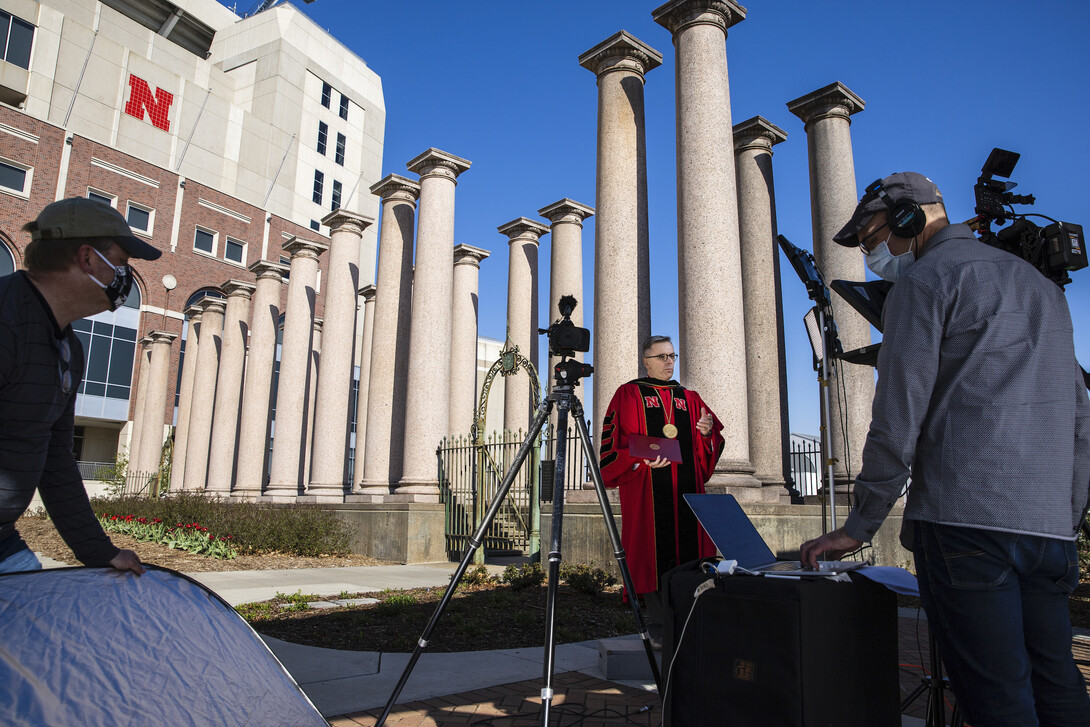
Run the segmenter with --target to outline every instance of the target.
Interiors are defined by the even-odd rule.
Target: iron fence
[[[116,466],[114,462],[77,461],[77,465],[80,475],[83,480],[103,480],[108,478],[113,472]]]
[[[567,429],[565,456],[564,489],[568,491],[592,488],[592,477],[590,471],[591,464],[583,450],[579,435],[574,425],[569,421]],[[555,463],[556,442],[551,427],[544,438],[544,449],[546,458],[542,462],[542,501],[552,501],[553,478]]]
[[[810,496],[819,494],[822,483],[823,469],[821,464],[822,460],[820,441],[810,440],[792,441],[790,447],[790,469],[796,487],[802,496]]]

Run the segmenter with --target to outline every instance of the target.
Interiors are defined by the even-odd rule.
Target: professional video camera
[[[1030,214],[1016,213],[1013,209],[1013,204],[1035,204],[1034,195],[1015,195],[1010,190],[1017,186],[1015,182],[994,180],[993,176],[1009,178],[1021,155],[994,147],[974,188],[977,216],[967,222],[979,235],[982,242],[1018,255],[1033,265],[1044,275],[1062,288],[1072,281],[1068,273],[1087,267],[1087,255],[1082,225],[1057,221],[1044,215],[1032,214],[1052,222],[1043,228],[1028,220]],[[1009,220],[1011,225],[995,232],[991,231],[991,223],[1004,224]]]
[[[565,295],[560,298],[558,305],[561,317],[547,329],[538,329],[539,334],[546,334],[548,338],[550,355],[561,357],[562,361],[554,366],[554,376],[557,384],[577,384],[580,378],[590,376],[593,372],[593,366],[569,359],[577,352],[588,352],[590,348],[590,330],[576,326],[570,317],[579,302],[573,295]]]

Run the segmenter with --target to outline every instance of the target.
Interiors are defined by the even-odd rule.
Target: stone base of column
[[[240,502],[254,502],[262,498],[262,494],[260,491],[252,490],[235,490],[230,495],[230,500]]]
[[[437,503],[441,500],[437,481],[426,481],[413,483],[402,480],[403,484],[398,486],[391,495],[386,496],[383,502],[400,503]]]
[[[771,497],[774,493],[770,491],[766,493],[761,481],[754,476],[754,469],[750,462],[722,460],[718,463],[715,471],[705,486],[707,492],[718,494],[732,494],[740,502],[778,502],[778,495]]]
[[[262,494],[257,501],[262,503],[285,504],[295,504],[300,496],[288,490],[269,490]]]
[[[344,501],[347,504],[375,504],[389,502],[390,494],[388,490],[380,494],[378,493],[362,493],[358,492],[346,495]]]
[[[306,488],[306,492],[299,498],[298,502],[319,503],[344,503],[345,489],[343,483],[330,483],[326,484],[312,483]]]

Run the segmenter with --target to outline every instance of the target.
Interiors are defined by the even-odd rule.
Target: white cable
[[[692,605],[684,623],[681,633],[674,648],[674,652],[666,673],[664,692],[662,696],[662,711],[660,715],[660,727],[662,727],[667,707],[667,699],[675,661],[679,652],[688,626],[700,596],[707,591],[714,588],[715,582],[714,577],[703,582],[696,588]]]

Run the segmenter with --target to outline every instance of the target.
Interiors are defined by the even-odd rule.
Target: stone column
[[[550,290],[549,307],[541,321],[541,327],[547,327],[560,318],[558,304],[563,295],[573,295],[579,303],[570,318],[576,327],[583,327],[583,314],[586,302],[583,295],[582,229],[584,220],[594,215],[594,209],[567,198],[558,201],[539,210],[538,214],[548,219],[551,224]],[[550,356],[548,360],[548,369],[541,373],[547,389],[551,391],[553,380],[553,367],[560,361],[560,357]],[[557,412],[554,408],[551,417],[552,431],[556,432]],[[577,352],[574,359],[580,362],[584,360],[583,353]]]
[[[678,195],[679,357],[683,383],[701,394],[723,423],[726,445],[708,485],[712,491],[731,491],[740,499],[753,499],[761,483],[754,478],[749,448],[745,336],[741,282],[741,263],[728,73],[725,43],[727,29],[745,18],[745,10],[730,0],[673,0],[652,12],[654,20],[672,32],[676,58],[676,102]]]
[[[619,385],[642,374],[640,345],[650,334],[650,297],[645,118],[643,87],[645,74],[661,64],[662,55],[625,31],[620,31],[579,56],[580,65],[596,74],[598,87],[596,204],[593,351],[595,378],[593,390],[592,425],[598,433],[607,405]]]
[[[248,267],[256,275],[256,287],[253,299],[253,310],[245,372],[245,379],[241,410],[236,481],[233,496],[253,499],[261,494],[269,439],[269,425],[272,400],[272,379],[275,362],[275,351],[280,312],[279,307],[284,275],[289,271],[288,266],[261,259]]]
[[[538,286],[537,277],[538,249],[541,236],[549,231],[549,227],[521,216],[497,228],[499,232],[509,238],[509,264],[507,294],[507,325],[506,346],[516,346],[520,354],[530,361],[536,370],[540,365],[538,357]],[[524,371],[504,377],[504,429],[512,433],[528,431],[533,415],[530,380]]]
[[[145,473],[153,473],[158,471],[164,438],[164,420],[168,391],[169,366],[172,342],[179,336],[163,331],[151,331],[148,335],[150,342],[150,360],[148,368],[144,372],[148,381],[142,419],[141,439],[138,451],[139,459],[136,470]]]
[[[450,401],[448,430],[450,434],[466,436],[471,434],[477,400],[477,345],[479,310],[479,274],[480,262],[490,256],[490,251],[464,244],[454,246],[453,313],[450,370]]]
[[[310,359],[310,374],[308,378],[307,392],[306,421],[305,427],[306,437],[304,449],[303,474],[303,482],[307,482],[310,478],[311,471],[313,464],[313,448],[315,413],[315,405],[317,390],[317,381],[320,377],[320,370],[322,343],[323,318],[313,318]]]
[[[325,341],[322,348],[322,368],[318,378],[314,413],[315,423],[313,438],[312,468],[307,494],[319,502],[342,502],[349,476],[346,465],[349,441],[350,399],[354,365],[353,356],[356,333],[356,313],[358,302],[360,248],[363,231],[375,221],[369,217],[340,208],[323,218],[322,223],[331,228],[328,274],[325,287]]]
[[[188,331],[186,336],[185,353],[182,363],[178,410],[171,472],[172,490],[187,490],[185,475],[189,428],[199,348],[199,332],[203,310],[200,306],[193,305],[186,308],[184,312],[188,320]]]
[[[363,301],[363,313],[364,317],[359,360],[359,379],[357,391],[354,456],[352,483],[357,484],[361,482],[364,469],[363,465],[366,436],[372,344],[373,338],[376,285],[365,285],[358,292]]]
[[[227,296],[217,383],[206,489],[226,496],[231,492],[234,476],[243,375],[245,364],[250,301],[256,285],[240,280],[229,280],[220,287]]]
[[[371,347],[372,352],[367,407],[367,430],[363,450],[364,470],[359,492],[364,500],[381,500],[401,478],[404,452],[404,405],[407,395],[407,377],[408,365],[413,273],[413,235],[416,203],[421,185],[405,177],[391,174],[371,187],[370,191],[382,199],[382,214],[376,279],[375,316]]]
[[[279,501],[294,502],[303,483],[303,465],[306,440],[307,400],[312,328],[314,319],[318,257],[329,248],[322,243],[293,238],[282,247],[291,257],[290,273],[276,402],[273,447],[270,469],[270,484],[264,496]]]
[[[144,421],[144,410],[146,402],[150,368],[151,344],[151,336],[145,336],[138,341],[140,356],[139,378],[136,399],[133,410],[133,419],[129,437],[127,473],[134,473],[139,472],[138,466],[140,459],[140,443]]]
[[[768,490],[769,500],[786,496],[784,472],[789,434],[786,425],[787,386],[784,359],[782,301],[779,284],[778,252],[772,160],[772,147],[788,138],[782,130],[758,115],[734,126],[743,290],[748,391],[750,453],[756,476]]]
[[[196,367],[189,425],[184,483],[187,490],[205,490],[213,416],[226,301],[222,298],[206,296],[195,303],[203,309],[201,320],[199,349]]]
[[[858,250],[833,243],[832,237],[850,218],[858,202],[850,130],[850,116],[864,109],[864,102],[841,83],[836,82],[787,104],[789,110],[803,120],[807,136],[810,179],[814,256],[827,284],[836,279],[865,281],[865,262]],[[840,376],[832,375],[830,389],[834,477],[838,484],[853,480],[860,470],[862,450],[869,427],[874,389],[874,373],[872,367],[840,363],[830,358],[830,364],[843,375],[844,391],[840,391]],[[871,344],[870,324],[838,296],[831,293],[834,315],[843,349],[849,351]],[[848,423],[847,437],[841,423],[846,419]]]
[[[454,232],[454,206],[457,177],[471,166],[469,161],[432,148],[409,162],[408,169],[420,175],[421,193],[414,275],[405,424],[405,438],[402,476],[395,494],[401,501],[438,502],[439,496],[435,450],[448,431],[449,415],[449,371],[452,317],[453,274],[452,255]]]

